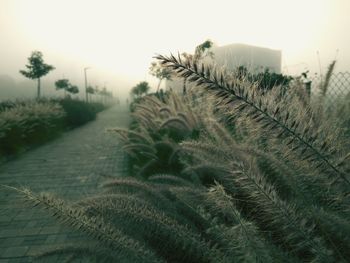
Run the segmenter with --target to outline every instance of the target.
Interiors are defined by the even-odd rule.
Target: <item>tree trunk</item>
[[[187,78],[184,78],[183,85],[183,95],[187,94],[186,93],[186,86]]]
[[[41,94],[40,93],[41,90],[39,89],[41,89],[40,84],[40,78],[38,78],[37,89],[37,99],[39,99]]]

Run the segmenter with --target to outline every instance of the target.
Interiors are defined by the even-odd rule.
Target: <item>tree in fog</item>
[[[210,57],[212,58],[214,57],[214,53],[210,50],[213,45],[213,42],[209,39],[199,45],[195,48],[195,52],[194,54],[182,53],[182,56],[187,60],[193,61],[193,63],[198,63],[198,62],[206,57]],[[186,88],[187,78],[184,78],[183,87],[183,94],[186,94]]]
[[[157,88],[157,94],[159,91],[160,85],[163,79],[167,80],[171,80],[171,71],[167,68],[161,66],[159,62],[152,62],[151,65],[152,66],[148,69],[151,71],[149,71],[151,75],[159,79],[158,85]]]
[[[67,92],[71,94],[75,94],[79,93],[79,89],[76,85],[72,85],[69,81],[68,79],[60,79],[55,82],[56,90],[64,90],[65,97]]]
[[[44,64],[42,52],[38,51],[33,51],[30,57],[28,57],[28,64],[24,66],[26,66],[27,70],[20,70],[19,72],[27,78],[32,79],[36,79],[37,81],[37,98],[40,98],[41,89],[40,84],[40,79],[51,71],[55,69],[52,65],[49,65],[45,63]]]
[[[55,82],[56,91],[57,90],[64,90],[64,94],[66,97],[66,91],[67,93],[68,89],[70,86],[71,85],[68,79],[60,79]]]
[[[131,94],[137,98],[140,98],[143,94],[147,94],[148,90],[149,92],[150,87],[148,83],[149,82],[143,81],[142,81],[132,88],[131,93]]]
[[[75,85],[69,85],[68,89],[67,87],[67,92],[68,92],[74,95],[75,94],[79,93],[79,88]]]

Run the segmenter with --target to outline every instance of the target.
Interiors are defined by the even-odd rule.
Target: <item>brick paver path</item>
[[[99,114],[96,120],[66,133],[54,141],[22,155],[19,159],[0,165],[0,184],[14,186],[25,186],[36,192],[47,191],[67,200],[74,200],[98,191],[98,186],[110,176],[117,176],[125,172],[125,156],[122,151],[117,137],[113,134],[106,132],[106,128],[117,127],[128,127],[128,115],[126,110],[114,107]],[[48,212],[39,208],[30,206],[15,192],[0,187],[0,263],[11,262],[33,262],[32,256],[43,250],[54,247],[83,238],[82,234],[72,231],[69,227],[63,226],[50,216]]]

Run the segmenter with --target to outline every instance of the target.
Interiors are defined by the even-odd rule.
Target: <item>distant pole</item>
[[[86,72],[89,68],[90,67],[85,67],[84,70],[85,84],[85,90],[86,98],[86,102],[88,102],[88,98],[87,85],[87,73]]]
[[[103,93],[104,100],[105,105],[107,102],[107,94],[106,83],[108,82],[104,82],[104,95]]]

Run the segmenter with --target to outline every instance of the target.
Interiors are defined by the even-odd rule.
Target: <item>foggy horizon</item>
[[[315,74],[323,71],[333,59],[337,59],[336,71],[345,71],[350,69],[350,48],[347,44],[349,40],[346,34],[350,24],[346,11],[350,9],[350,2],[344,0],[278,1],[274,0],[264,1],[222,1],[203,3],[196,1],[187,2],[183,1],[171,2],[154,0],[145,2],[139,1],[52,1],[36,0],[32,1],[14,0],[1,0],[0,5],[0,30],[1,34],[0,49],[0,78],[7,75],[18,83],[28,82],[18,71],[24,68],[31,51],[37,50],[42,52],[46,63],[53,65],[56,69],[43,78],[44,87],[42,92],[46,91],[45,83],[51,83],[60,78],[67,78],[80,87],[84,85],[84,67],[92,67],[88,72],[89,85],[106,86],[117,94],[125,96],[133,85],[141,81],[148,81],[154,91],[158,81],[149,74],[149,67],[155,54],[166,54],[184,52],[193,53],[196,46],[208,38],[219,46],[239,43],[280,50],[282,51],[282,70],[283,74],[300,75],[305,69]],[[34,91],[35,83],[31,83]]]

